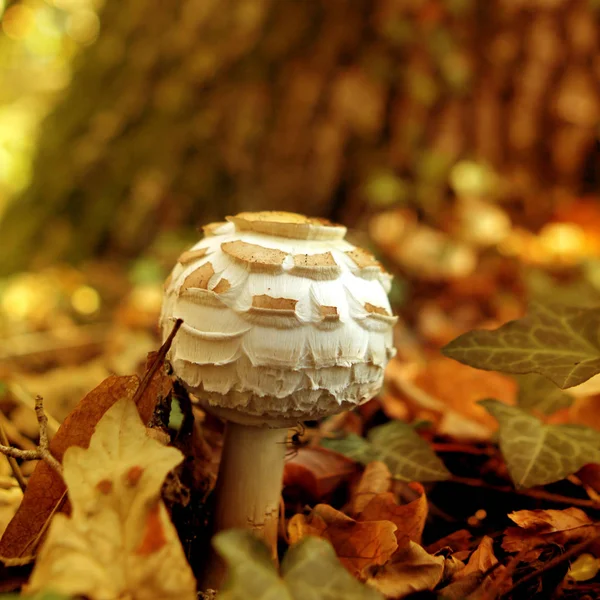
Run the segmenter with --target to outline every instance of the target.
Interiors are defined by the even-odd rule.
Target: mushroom
[[[353,408],[371,399],[382,387],[384,367],[393,355],[392,330],[395,320],[387,298],[392,278],[372,255],[344,240],[346,228],[321,219],[283,212],[242,213],[204,227],[205,238],[182,254],[167,282],[161,320],[165,337],[177,318],[184,321],[169,354],[174,373],[207,411],[227,421],[222,458],[216,488],[215,531],[235,527],[252,528],[268,543],[276,560],[277,525],[288,428],[304,420],[314,420]],[[214,585],[221,576],[217,568],[210,577]]]

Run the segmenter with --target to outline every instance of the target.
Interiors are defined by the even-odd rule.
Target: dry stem
[[[31,460],[44,460],[55,470],[62,476],[62,467],[58,460],[52,455],[49,448],[48,431],[48,420],[43,407],[43,399],[38,395],[35,400],[35,411],[39,426],[40,437],[38,447],[33,450],[21,450],[8,445],[5,437],[0,445],[0,453],[12,459]],[[18,473],[22,475],[17,465],[17,470],[13,469],[16,478],[21,485]]]

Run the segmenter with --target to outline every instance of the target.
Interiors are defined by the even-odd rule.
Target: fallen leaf
[[[213,539],[213,544],[228,566],[227,578],[219,594],[220,600],[308,600],[381,600],[381,596],[374,590],[356,580],[343,568],[330,544],[325,540],[312,537],[306,537],[290,548],[282,561],[280,577],[271,559],[271,554],[267,547],[250,532],[239,530],[229,530],[217,534]]]
[[[442,349],[446,356],[480,369],[501,371],[516,374],[538,373],[547,377],[562,389],[568,388],[582,383],[600,372],[600,342],[597,331],[600,320],[600,308],[584,308],[561,305],[533,303],[528,315],[522,319],[511,321],[494,331],[476,330],[463,334]]]
[[[499,373],[482,371],[466,365],[458,364],[456,361],[443,356],[439,356],[430,361],[416,374],[414,382],[420,389],[442,402],[444,407],[443,416],[448,413],[453,412],[486,427],[490,432],[495,430],[496,426],[494,421],[478,403],[482,399],[494,397],[508,404],[514,404],[516,396],[517,388],[512,378]]]
[[[541,546],[553,543],[564,545],[570,542],[582,541],[596,536],[598,532],[594,522],[582,510],[572,507],[562,510],[524,510],[511,513],[507,516],[520,527],[509,527],[505,532],[502,547],[506,552],[513,553],[527,551],[522,560],[531,560],[536,558],[540,555],[542,550]]]
[[[523,510],[510,513],[508,517],[521,528],[533,531],[545,533],[554,532],[562,532],[588,526],[593,525],[593,521],[589,518],[585,512],[580,509],[573,507],[562,510]]]
[[[366,583],[376,589],[388,598],[398,598],[416,592],[434,589],[441,580],[443,575],[445,560],[443,556],[433,556],[429,554],[419,545],[410,541],[407,547],[398,551],[394,556],[393,560],[378,570],[373,576],[368,578]]]
[[[488,536],[484,536],[476,549],[471,555],[465,567],[455,575],[457,578],[461,578],[478,571],[484,573],[485,572],[498,562],[498,561],[493,552],[493,539]]]
[[[514,377],[519,385],[519,390],[517,400],[518,407],[528,411],[535,411],[545,415],[550,415],[562,409],[568,408],[573,403],[574,399],[571,395],[558,388],[555,384],[546,377],[533,373],[534,374],[516,375]]]
[[[283,485],[300,488],[316,500],[322,499],[333,492],[341,483],[349,478],[356,470],[355,463],[337,453],[321,448],[304,447],[298,449],[295,455],[285,463]]]
[[[165,446],[148,436],[132,399],[124,398],[115,403],[100,420],[87,448],[71,447],[65,453],[63,461],[64,475],[72,508],[71,518],[58,513],[53,519],[47,537],[41,548],[27,591],[34,592],[49,588],[65,594],[86,596],[93,600],[102,600],[129,596],[141,599],[169,598],[194,600],[196,596],[195,582],[177,535],[160,496],[162,484],[168,472],[184,459],[178,450]]]
[[[423,487],[417,483],[413,483],[413,487],[420,495],[417,499],[407,504],[399,505],[391,492],[382,493],[373,497],[357,518],[358,522],[385,520],[393,522],[398,528],[395,533],[399,547],[404,547],[409,540],[420,544],[428,513],[428,504]]]
[[[29,479],[27,489],[22,502],[14,517],[8,525],[0,542],[0,555],[7,557],[17,557],[34,554],[47,525],[48,520],[55,511],[64,511],[66,507],[62,503],[66,490],[63,480],[45,461],[39,461],[33,473]],[[133,398],[140,386],[140,379],[136,376],[110,376],[85,396],[68,416],[50,442],[50,450],[60,463],[66,449],[72,446],[87,447],[95,426],[108,409],[120,398]],[[139,398],[138,405],[141,418],[146,424],[150,419],[160,396],[164,397],[170,389],[171,382],[160,367]]]
[[[371,429],[365,439],[354,434],[349,435],[341,439],[325,439],[320,442],[325,447],[335,451],[365,465],[378,460],[385,462],[389,468],[393,477],[406,481],[441,481],[449,478],[450,474],[428,444],[409,424],[393,421]]]
[[[352,490],[350,504],[350,512],[354,515],[359,514],[372,499],[379,494],[390,491],[392,480],[390,471],[385,463],[380,461],[375,461],[367,464],[357,486]]]
[[[426,547],[426,549],[430,554],[435,554],[444,548],[449,548],[454,552],[466,550],[471,547],[471,544],[473,536],[467,529],[460,529],[434,542]]]
[[[587,581],[596,577],[596,576],[600,570],[600,560],[591,554],[587,553],[582,554],[573,561],[570,566],[566,578],[576,581]]]
[[[390,521],[385,520],[381,521],[358,522],[330,506],[323,504],[318,504],[308,516],[296,513],[288,523],[288,533],[292,544],[310,535],[324,538],[330,541],[337,555],[344,566],[354,575],[360,577],[365,568],[375,565],[384,565],[394,553],[398,547],[395,535],[396,525]]]
[[[600,432],[580,425],[546,425],[535,417],[518,408],[505,405],[495,400],[485,400],[480,403],[497,419],[500,425],[499,438],[500,447],[510,475],[517,488],[525,488],[551,483],[562,479],[576,472],[587,463],[600,463]]]

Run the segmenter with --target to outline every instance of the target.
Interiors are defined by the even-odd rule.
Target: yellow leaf
[[[176,533],[160,496],[161,487],[165,477],[183,458],[178,450],[163,445],[149,437],[132,400],[122,398],[108,410],[97,425],[88,449],[73,446],[66,451],[63,462],[65,479],[72,507],[71,518],[59,514],[54,517],[46,540],[41,550],[28,587],[28,592],[51,589],[64,594],[85,596],[93,600],[104,600],[129,597],[139,600],[192,600],[196,598],[195,582]]]

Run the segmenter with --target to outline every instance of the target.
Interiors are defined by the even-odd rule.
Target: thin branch
[[[31,460],[43,460],[47,463],[62,476],[62,467],[60,463],[51,453],[49,448],[48,431],[48,421],[43,406],[43,400],[39,395],[35,401],[35,411],[39,426],[39,432],[40,436],[39,445],[35,450],[21,450],[8,445],[6,437],[2,440],[4,444],[0,444],[0,453],[12,459]]]
[[[137,389],[133,399],[136,404],[137,405],[158,370],[163,363],[170,348],[173,340],[179,329],[183,323],[183,319],[177,319],[170,334],[158,351],[145,375]]]
[[[500,486],[489,484],[482,480],[453,476],[449,481],[473,487],[479,487],[503,493],[517,494],[537,499],[563,504],[597,510],[600,510],[600,503],[586,499],[575,498],[549,492],[539,489],[524,489],[522,490],[516,489],[511,486]]]
[[[19,485],[22,491],[25,492],[27,484],[19,465],[16,460],[14,456],[6,456],[12,470],[13,474]],[[4,429],[0,421],[0,443],[6,447],[10,447],[8,438]]]

